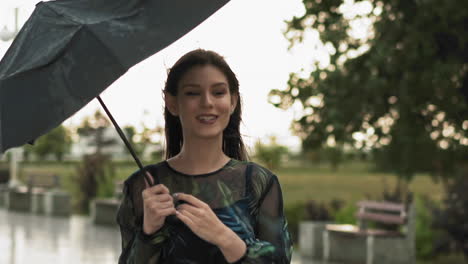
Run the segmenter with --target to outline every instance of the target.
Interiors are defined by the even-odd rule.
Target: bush
[[[287,206],[285,209],[285,215],[288,222],[288,229],[291,235],[291,239],[293,243],[297,243],[298,241],[298,233],[299,225],[300,221],[304,219],[304,214],[305,212],[304,207],[304,203],[300,202],[293,205]]]
[[[456,176],[446,187],[446,192],[442,209],[434,209],[434,227],[445,231],[448,235],[453,243],[455,250],[464,254],[466,259],[468,259],[468,190],[468,169]]]
[[[89,204],[91,200],[97,197],[101,197],[101,198],[113,196],[114,192],[115,170],[108,156],[96,153],[91,155],[85,155],[81,164],[77,166],[76,173],[71,179],[73,183],[75,196],[74,195],[75,201],[74,208],[77,213],[84,214],[89,213]]]
[[[426,197],[416,197],[415,201],[416,211],[416,223],[415,231],[416,249],[416,253],[417,259],[428,260],[434,256],[434,251],[435,245],[434,243],[437,239],[436,231],[432,227],[432,219],[431,208],[433,208],[432,202]]]
[[[288,148],[280,145],[276,143],[275,136],[270,138],[271,143],[268,145],[264,144],[260,141],[255,142],[255,157],[270,170],[273,170],[281,167],[283,158],[288,152]]]
[[[350,204],[342,207],[338,210],[335,212],[333,217],[335,222],[338,224],[356,224],[356,219],[355,214],[357,210],[357,209],[356,205]]]
[[[310,200],[305,203],[305,216],[304,220],[325,221],[330,221],[334,219],[333,215],[342,207],[344,203],[342,200],[335,199],[330,201],[328,205],[324,202],[317,202],[313,200]]]

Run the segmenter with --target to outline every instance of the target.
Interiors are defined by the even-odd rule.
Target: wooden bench
[[[348,263],[365,263],[369,264],[380,263],[380,264],[389,263],[395,264],[400,263],[414,263],[414,209],[412,205],[406,206],[403,204],[384,201],[361,201],[357,203],[358,209],[355,215],[358,221],[358,225],[339,225],[333,224],[327,225],[324,234],[324,259],[327,261],[342,261]]]
[[[57,188],[60,187],[60,183],[59,176],[55,174],[47,173],[34,173],[36,174],[32,174],[28,175],[27,182],[28,189],[30,192],[35,191],[43,191],[49,189]]]

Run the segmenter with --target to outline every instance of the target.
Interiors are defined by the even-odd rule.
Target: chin
[[[222,137],[222,132],[218,132],[214,133],[198,133],[194,135],[198,138],[207,139],[214,139],[220,137]]]

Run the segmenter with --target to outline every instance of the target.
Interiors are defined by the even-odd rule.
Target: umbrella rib
[[[143,166],[140,160],[136,154],[133,148],[123,132],[118,124],[115,120],[105,104],[104,103],[100,96],[96,97],[101,105],[113,124],[122,140],[123,140],[127,148],[130,152],[135,161],[140,169],[140,171],[143,175],[149,186],[153,186],[152,182],[153,182],[149,177],[147,173],[147,171]],[[157,174],[154,182],[155,184],[159,184],[159,176],[158,178]]]

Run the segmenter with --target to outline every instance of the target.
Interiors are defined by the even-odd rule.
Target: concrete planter
[[[26,188],[18,188],[16,189],[10,189],[5,193],[4,198],[5,207],[7,210],[25,212],[29,212],[31,207],[31,201],[30,197],[31,197],[30,193],[28,192]]]
[[[71,212],[71,199],[70,195],[66,192],[62,191],[49,191],[51,192],[46,192],[44,196],[44,211],[46,215],[53,216],[70,216]]]
[[[91,202],[91,218],[93,223],[99,225],[117,225],[116,221],[116,217],[120,204],[120,200],[112,198],[107,199],[96,199]]]
[[[6,199],[7,199],[6,196],[8,192],[8,186],[5,184],[0,184],[0,208],[4,208],[5,207]]]
[[[41,191],[35,191],[37,192],[33,192],[31,196],[31,212],[37,214],[44,214],[45,212],[45,192]]]
[[[323,233],[325,229],[326,225],[332,223],[329,221],[301,221],[299,227],[299,251],[302,256],[315,259],[323,259]]]
[[[367,263],[367,237],[357,233],[339,232],[329,230],[325,230],[323,234],[324,247],[323,260],[328,262],[349,263],[355,263],[362,264]],[[345,226],[351,226],[349,225],[342,225]]]

